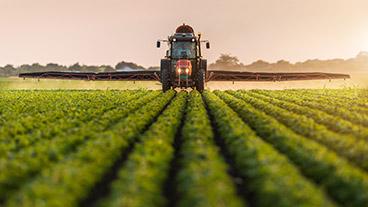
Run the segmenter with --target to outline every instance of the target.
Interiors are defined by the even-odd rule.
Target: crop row
[[[232,207],[241,206],[242,202],[237,196],[235,186],[231,178],[227,173],[227,166],[223,158],[221,157],[219,148],[216,146],[214,134],[201,94],[197,90],[190,93],[188,101],[188,106],[186,110],[186,117],[184,120],[184,125],[182,131],[182,143],[179,152],[179,171],[175,179],[178,187],[177,194],[178,201],[177,205],[182,207],[189,206],[203,207],[210,206],[227,206]]]
[[[284,94],[288,94],[296,96],[296,95],[301,99],[305,101],[316,102],[325,104],[329,104],[333,103],[334,106],[339,107],[348,108],[352,111],[354,111],[358,113],[363,113],[368,114],[368,109],[366,104],[368,100],[367,98],[359,97],[354,98],[353,100],[351,96],[350,95],[350,99],[346,99],[347,97],[343,98],[339,98],[325,94],[318,94],[314,93],[310,90],[297,91],[295,90],[286,90],[288,91],[283,91]]]
[[[154,119],[171,99],[174,94],[173,90],[151,101],[136,111],[131,113],[122,120],[117,123],[109,130],[97,135],[94,139],[89,140],[79,147],[76,152],[66,156],[61,160],[49,168],[43,169],[41,173],[25,185],[7,201],[7,206],[76,206],[86,197],[93,187],[113,165],[114,163],[137,137]]]
[[[332,115],[320,110],[311,108],[296,104],[292,102],[286,101],[282,101],[274,97],[273,92],[263,91],[252,91],[248,93],[248,94],[254,97],[268,102],[282,108],[293,112],[299,114],[304,115],[316,121],[316,122],[325,126],[329,129],[338,133],[355,136],[355,137],[364,139],[368,141],[368,129],[362,126],[354,124],[341,118],[337,116]]]
[[[195,207],[250,206],[254,207],[277,206],[368,206],[368,129],[365,125],[366,119],[363,103],[366,98],[355,93],[366,93],[366,90],[339,90],[232,91],[178,92],[171,90],[165,93],[157,91],[2,91],[0,102],[0,206],[94,206],[99,207],[122,206],[190,206]],[[326,92],[331,97],[323,97]]]
[[[30,94],[30,96],[26,99],[21,96],[21,94],[16,94],[11,93],[11,98],[8,97],[8,94],[4,94],[2,91],[2,98],[7,101],[0,103],[1,108],[0,117],[0,131],[1,135],[0,140],[6,139],[10,136],[25,134],[32,132],[35,127],[40,124],[46,119],[50,116],[43,116],[54,112],[59,113],[59,109],[61,109],[67,105],[61,98],[72,99],[74,96],[70,94],[66,94],[54,93],[54,96],[49,94],[44,94],[44,96],[38,96]]]
[[[0,200],[2,200],[9,196],[13,191],[18,189],[24,182],[38,174],[40,170],[50,167],[52,164],[61,160],[68,154],[74,151],[86,141],[90,141],[98,138],[106,130],[113,126],[130,113],[133,112],[157,96],[159,93],[151,93],[135,101],[129,102],[124,105],[113,110],[108,111],[100,116],[98,116],[91,120],[82,124],[80,127],[70,133],[66,132],[62,132],[49,139],[42,139],[33,146],[28,147],[16,152],[8,153],[6,157],[0,157],[0,168],[2,169],[0,172]],[[101,110],[104,110],[102,106]]]
[[[31,145],[43,139],[49,139],[61,133],[67,133],[79,128],[84,123],[95,118],[100,116],[107,111],[112,110],[117,107],[138,98],[145,93],[136,93],[138,94],[130,95],[124,93],[117,96],[111,101],[104,96],[100,97],[92,96],[96,98],[92,103],[80,98],[72,100],[74,104],[67,104],[69,103],[59,104],[58,109],[53,109],[52,112],[46,113],[36,116],[31,116],[23,119],[9,121],[1,127],[0,132],[0,155],[11,151],[20,150],[20,149]],[[40,103],[40,107],[44,107],[46,106]],[[104,107],[100,108],[102,104]]]
[[[360,89],[356,88],[354,89],[343,89],[345,90],[337,89],[327,89],[329,90],[323,89],[316,89],[310,90],[312,89],[296,90],[287,90],[289,91],[305,93],[311,94],[312,95],[321,96],[325,98],[330,98],[339,101],[346,101],[351,104],[356,104],[364,107],[368,106],[367,103],[368,98],[367,89]],[[365,103],[361,102],[365,100]]]
[[[343,156],[347,158],[352,162],[364,169],[368,171],[368,144],[365,140],[361,140],[349,135],[345,135],[336,133],[329,130],[323,125],[318,124],[312,119],[301,114],[296,114],[289,111],[290,109],[287,110],[280,107],[276,106],[272,103],[266,102],[252,96],[245,92],[235,92],[233,91],[229,93],[245,101],[250,104],[254,107],[262,111],[271,116],[275,117],[278,121],[291,129],[297,133],[314,140],[324,145],[333,150],[338,154]]]
[[[334,206],[320,189],[303,177],[293,165],[289,163],[288,159],[278,152],[269,144],[265,142],[257,136],[251,128],[247,126],[235,112],[224,102],[212,93],[206,92],[204,96],[215,121],[221,136],[224,140],[224,145],[234,161],[236,169],[239,173],[246,181],[246,188],[251,199],[252,204],[258,206]],[[226,99],[226,94],[222,94],[222,98]]]
[[[287,156],[300,170],[304,175],[326,190],[329,195],[337,202],[345,206],[367,206],[368,200],[368,174],[353,166],[346,160],[338,156],[333,152],[329,150],[324,146],[312,140],[297,134],[293,131],[270,116],[260,110],[255,109],[252,105],[244,101],[224,92],[216,92],[217,95],[223,99],[228,105],[232,107],[251,128],[255,130],[260,137],[273,145],[279,151]]]
[[[284,101],[289,101],[295,103],[299,105],[306,106],[311,108],[320,110],[326,112],[331,115],[338,116],[346,120],[356,124],[361,125],[365,127],[368,127],[368,114],[360,113],[355,112],[350,110],[350,108],[340,107],[336,106],[333,102],[329,103],[324,103],[313,101],[306,101],[300,98],[296,93],[292,95],[289,94],[284,92],[274,92],[273,95],[274,97]]]
[[[217,147],[215,147],[214,139],[209,120],[206,114],[206,110],[200,94],[195,91],[189,95],[188,105],[185,110],[185,104],[187,96],[185,93],[180,93],[151,127],[140,138],[141,142],[135,145],[133,152],[131,153],[120,172],[117,180],[113,182],[112,189],[110,195],[99,202],[99,206],[162,206],[173,205],[168,197],[167,193],[177,193],[177,195],[171,195],[179,199],[173,202],[178,206],[186,206],[190,205],[199,206],[241,206],[240,200],[236,196],[234,186],[229,176],[226,172],[226,166],[219,154]],[[169,179],[170,165],[173,165],[174,154],[178,154],[177,161],[177,174],[173,174]],[[182,119],[184,120],[184,125],[181,131],[179,131],[179,125]],[[174,149],[175,142],[182,142],[178,149]],[[168,187],[167,183],[177,183]],[[174,192],[167,192],[169,190]]]
[[[30,119],[30,121],[37,120],[31,118],[42,118],[47,115],[56,111],[62,110],[67,112],[76,110],[87,104],[94,106],[96,101],[102,100],[109,101],[114,101],[120,97],[126,95],[128,96],[133,94],[138,91],[109,91],[96,93],[92,91],[36,91],[32,92],[28,91],[1,91],[0,112],[0,122],[2,126],[15,120],[20,121],[24,119]],[[62,108],[69,105],[70,109],[64,109]],[[36,125],[37,123],[31,123]]]
[[[171,160],[174,158],[174,150],[173,143],[183,116],[186,102],[186,93],[183,92],[178,94],[171,102],[169,106],[165,110],[143,135],[139,137],[140,143],[135,144],[134,148],[121,169],[119,170],[118,177],[111,185],[111,192],[109,196],[99,201],[99,206],[163,206],[167,201],[164,192],[163,186],[168,176],[169,169]]]

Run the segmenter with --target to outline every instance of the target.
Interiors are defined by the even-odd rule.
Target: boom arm
[[[316,72],[296,73],[279,73],[257,72],[244,72],[236,71],[214,70],[208,70],[206,76],[206,82],[213,81],[286,81],[301,80],[344,79],[348,79],[351,77],[347,74],[325,73]],[[111,81],[115,80],[130,81],[160,81],[160,71],[156,70],[149,70],[145,71],[133,71],[111,72],[94,73],[82,72],[45,72],[25,73],[19,74],[19,77],[24,78],[34,78],[63,79],[86,80],[100,80]]]
[[[24,78],[34,78],[41,79],[39,78],[58,79],[63,79],[86,80],[121,80],[130,81],[128,80],[137,81],[160,81],[159,71],[147,70],[149,71],[133,71],[111,72],[94,73],[82,72],[55,72],[51,71],[49,72],[45,72],[25,73],[19,74],[19,77]]]
[[[231,71],[217,70],[207,71],[206,81],[284,81],[303,80],[307,80],[338,79],[349,79],[350,75],[345,74],[327,73],[314,72],[296,73],[279,73],[257,72],[249,72]]]

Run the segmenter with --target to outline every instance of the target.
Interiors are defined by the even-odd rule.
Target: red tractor
[[[175,87],[183,88],[195,88],[199,91],[203,91],[206,79],[207,65],[207,60],[202,59],[201,50],[201,44],[202,42],[206,43],[206,49],[210,48],[209,42],[205,40],[201,40],[201,35],[196,36],[192,27],[184,24],[177,28],[175,34],[168,37],[168,40],[161,40],[157,41],[157,47],[159,48],[162,42],[168,43],[169,48],[164,59],[161,59],[160,74],[163,92]]]

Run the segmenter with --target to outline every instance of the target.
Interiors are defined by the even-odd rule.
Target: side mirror
[[[170,50],[166,50],[166,57],[169,57],[170,56],[169,51]]]
[[[208,42],[206,42],[206,48],[209,49],[210,49],[210,43]]]
[[[161,44],[161,42],[159,41],[157,41],[156,46],[158,48],[160,48]]]

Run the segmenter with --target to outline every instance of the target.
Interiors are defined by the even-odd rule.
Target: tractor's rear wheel
[[[161,69],[160,67],[161,73],[161,78],[162,88],[163,92],[165,92],[171,89],[171,85],[170,68],[170,61],[168,60],[161,60]]]
[[[203,92],[205,87],[205,70],[202,69],[198,70],[198,71],[196,83],[196,88],[199,92]]]

